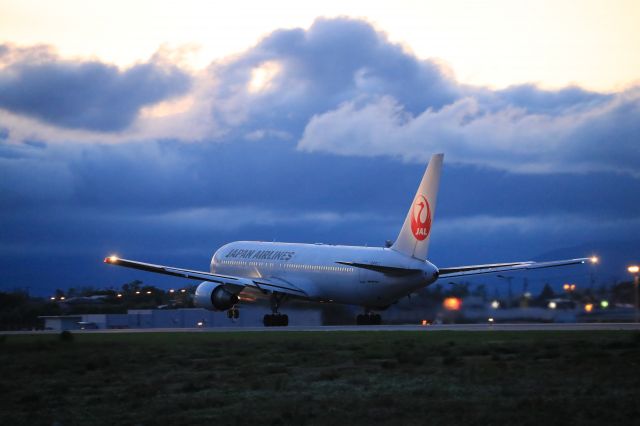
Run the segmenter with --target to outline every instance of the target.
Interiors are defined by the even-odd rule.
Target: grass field
[[[640,417],[640,333],[626,332],[355,332],[78,334],[65,341],[58,335],[22,336],[0,336],[0,424],[88,425],[226,424],[331,424],[338,425],[363,424],[451,424],[482,425],[516,423],[520,425],[638,424]]]

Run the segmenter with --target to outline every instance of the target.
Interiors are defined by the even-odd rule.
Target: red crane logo
[[[415,238],[419,241],[426,239],[430,232],[431,224],[431,213],[428,201],[424,195],[418,194],[412,208],[411,221],[411,229]]]

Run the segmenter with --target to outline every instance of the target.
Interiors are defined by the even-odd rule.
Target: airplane
[[[378,247],[251,241],[232,242],[221,247],[213,254],[208,272],[191,270],[124,259],[114,255],[104,259],[104,263],[200,281],[195,292],[194,305],[207,309],[227,312],[229,318],[239,318],[238,304],[244,296],[266,297],[270,300],[271,312],[263,317],[264,326],[288,326],[288,316],[279,312],[280,307],[286,299],[300,299],[319,302],[329,302],[362,306],[365,312],[356,317],[357,325],[376,325],[381,323],[381,315],[374,312],[383,310],[400,299],[441,279],[518,270],[536,269],[597,262],[596,257],[540,262],[529,261],[473,265],[439,268],[427,260],[432,225],[434,220],[440,178],[444,154],[434,154],[430,160],[395,243],[387,243],[385,247]]]

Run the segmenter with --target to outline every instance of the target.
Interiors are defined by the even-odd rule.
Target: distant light
[[[424,319],[421,321],[421,325],[424,326],[425,326],[429,325],[429,321],[425,319]]]
[[[530,292],[526,292],[525,294],[524,292],[524,297],[528,299],[532,297],[532,294]]]
[[[65,300],[65,298],[66,297],[62,296],[61,295],[60,300]]]
[[[605,309],[608,308],[609,304],[610,303],[606,300],[602,300],[600,303],[601,308]]]
[[[494,321],[494,318],[490,317],[489,319],[488,317],[488,322],[491,323],[495,322]]]
[[[570,288],[572,292],[573,291],[574,291],[576,287],[576,286],[575,284],[571,284]]]
[[[169,293],[173,293],[176,291],[174,289],[170,289],[169,292]]]
[[[570,284],[564,284],[563,287],[564,291],[569,291],[570,289]]]
[[[51,299],[49,300],[55,300],[57,299],[53,296],[49,298]]]
[[[152,294],[152,291],[148,290],[147,292],[146,290],[146,294]]]
[[[549,301],[548,308],[551,309],[556,309],[557,307],[557,306],[556,302],[551,301],[550,303]]]
[[[599,258],[596,256],[592,256],[590,259],[591,263],[593,264],[597,264],[599,262]]]
[[[593,304],[589,303],[584,306],[585,311],[588,313],[592,312],[593,308]]]
[[[181,291],[180,289],[181,293],[185,293],[186,291],[186,289],[181,289]]]
[[[134,293],[136,294],[140,294],[141,292],[139,290]]]
[[[449,298],[445,298],[443,302],[443,306],[445,309],[455,311],[460,310],[462,303],[461,299],[454,297],[447,297]]]
[[[119,293],[117,295],[118,298],[121,298],[123,295]]]
[[[497,300],[493,300],[491,303],[491,307],[494,309],[498,309],[500,306],[500,302]]]
[[[634,274],[638,274],[636,273],[640,272],[640,266],[636,265],[633,265],[628,267],[628,272]]]
[[[204,326],[204,322],[202,321],[198,321],[197,324],[198,327],[202,327]]]

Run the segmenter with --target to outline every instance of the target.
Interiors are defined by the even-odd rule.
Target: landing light
[[[548,308],[551,309],[556,309],[557,307],[557,306],[556,302],[552,302],[554,301],[550,302],[549,301]]]
[[[593,304],[589,303],[584,306],[585,311],[588,313],[592,312],[593,308]]]
[[[636,273],[640,272],[640,266],[636,265],[633,265],[628,267],[628,272],[632,274],[638,274]]]
[[[498,309],[500,306],[500,302],[498,300],[494,300],[493,302],[492,300],[491,307],[494,309]]]
[[[590,259],[591,263],[593,264],[597,264],[599,262],[599,258],[596,256],[592,256]]]
[[[116,263],[118,261],[118,257],[114,255],[108,256],[110,257],[105,258],[104,262],[107,263]]]
[[[494,318],[490,317],[489,319],[488,317],[488,322],[491,323],[495,322],[494,321]]]

